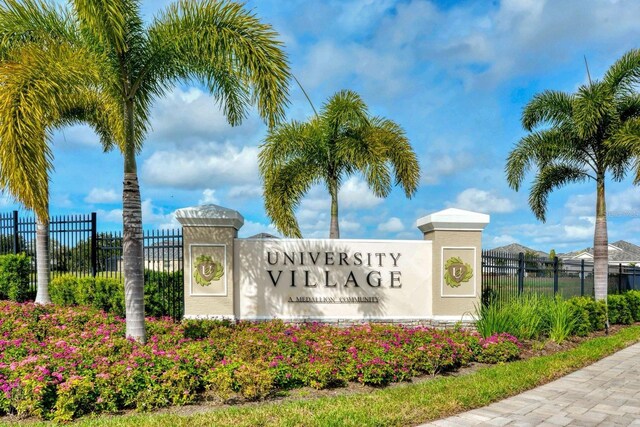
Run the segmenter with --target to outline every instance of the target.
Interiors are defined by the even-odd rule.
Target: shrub
[[[94,297],[91,305],[97,309],[110,312],[122,317],[125,315],[124,288],[123,283],[119,280],[112,278],[97,277],[94,282]]]
[[[480,342],[481,350],[477,357],[477,361],[484,363],[501,363],[517,359],[520,354],[521,345],[515,337],[511,335],[502,333],[490,336],[490,337],[481,339]]]
[[[76,289],[78,285],[78,280],[76,276],[70,275],[64,275],[55,278],[50,281],[49,290],[51,301],[55,304],[65,306],[76,305]]]
[[[609,317],[610,324],[629,324],[633,323],[633,317],[628,305],[627,300],[624,295],[609,295],[607,299],[607,305]]]
[[[50,295],[53,303],[66,306],[77,305],[90,306],[100,310],[107,311],[122,317],[125,313],[124,302],[124,288],[122,283],[119,279],[100,277],[95,278],[90,276],[80,277],[72,275],[65,275],[53,279],[50,284]]]
[[[630,290],[624,294],[633,319],[636,322],[640,321],[640,290]]]
[[[31,261],[29,257],[24,254],[19,254],[15,255],[11,254],[0,256],[0,299],[8,299],[17,302],[24,302],[33,297],[30,287],[30,279]]]
[[[86,277],[75,277],[76,282],[74,294],[75,300],[75,304],[79,305],[88,306],[94,306],[94,300],[101,297],[97,295],[97,290],[95,285],[96,279],[90,276]]]
[[[491,337],[481,342],[478,333],[459,330],[436,330],[431,328],[378,325],[339,327],[314,323],[293,326],[278,320],[260,323],[217,321],[189,321],[174,323],[167,319],[148,319],[148,341],[145,346],[125,338],[125,323],[122,319],[87,306],[71,307],[0,302],[0,395],[0,413],[14,413],[65,422],[86,413],[114,412],[130,409],[147,410],[161,406],[187,404],[202,398],[206,390],[222,399],[260,400],[278,390],[304,386],[323,388],[343,386],[350,381],[373,385],[410,380],[413,376],[453,370],[478,358],[487,362],[498,362],[516,357],[518,353],[517,342],[505,336]]]
[[[180,313],[182,312],[182,306],[184,299],[184,289],[183,274],[181,271],[171,272],[166,272],[149,270],[145,270],[145,313],[149,316],[166,316],[170,314],[173,308],[177,308]]]
[[[575,297],[566,301],[572,306],[576,317],[576,321],[573,332],[575,335],[584,336],[593,331],[603,330],[605,328],[606,314],[606,307],[603,301],[596,301],[591,297],[582,296],[584,297]]]
[[[234,373],[235,380],[237,389],[244,398],[251,401],[263,399],[269,395],[273,390],[274,386],[274,373],[268,369],[268,365],[263,361],[259,360],[252,363],[246,363],[241,365]]]

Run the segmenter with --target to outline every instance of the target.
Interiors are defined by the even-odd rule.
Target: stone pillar
[[[453,208],[449,208],[418,219],[417,226],[424,234],[424,239],[432,241],[433,248],[432,267],[432,311],[435,321],[441,320],[445,322],[470,320],[481,300],[482,262],[481,249],[482,231],[490,221],[489,215]]]
[[[245,221],[241,214],[234,210],[215,205],[206,205],[202,206],[186,208],[176,211],[176,218],[183,226],[184,291],[185,308],[184,318],[226,318],[235,319],[237,302],[234,293],[234,240]]]

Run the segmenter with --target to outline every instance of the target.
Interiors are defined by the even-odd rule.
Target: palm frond
[[[537,126],[543,124],[558,125],[571,120],[573,105],[573,96],[564,92],[548,90],[536,95],[524,108],[521,119],[522,125],[527,131],[531,131]]]
[[[619,119],[615,106],[613,94],[608,89],[602,82],[594,82],[589,85],[581,86],[574,101],[574,110],[573,119],[578,137],[582,139],[601,140],[605,137],[607,132],[619,125]]]
[[[533,131],[521,139],[509,154],[505,167],[508,183],[511,188],[518,191],[524,179],[527,172],[534,166],[538,168],[542,168],[554,161],[559,160],[574,162],[579,162],[583,160],[587,164],[589,159],[583,159],[584,154],[576,151],[579,146],[572,134],[568,129],[558,126],[558,127],[537,131]]]
[[[56,4],[38,0],[5,0],[0,6],[0,60],[6,59],[8,52],[13,49],[29,43],[42,43],[52,40],[77,43],[80,41],[78,31],[77,24],[66,9]]]
[[[154,22],[149,30],[149,53],[144,70],[136,83],[141,90],[148,92],[157,92],[167,85],[181,79],[196,79],[203,82],[223,108],[229,122],[234,125],[242,121],[250,104],[255,103],[261,116],[271,128],[284,118],[284,107],[288,101],[288,83],[290,75],[287,60],[276,32],[270,26],[259,21],[257,17],[238,4],[224,1],[202,0],[181,0],[171,5]]]
[[[322,176],[322,170],[312,163],[308,163],[305,158],[295,158],[289,162],[276,168],[270,170],[264,181],[265,210],[278,230],[288,237],[301,238],[302,236],[294,213],[302,198],[308,191],[312,185],[319,182]]]
[[[48,192],[44,191],[47,187],[51,167],[51,150],[48,144],[50,133],[56,127],[81,121],[90,123],[108,146],[122,141],[121,109],[118,102],[105,93],[99,92],[101,75],[98,66],[100,59],[94,52],[66,44],[47,43],[43,46],[35,44],[25,44],[11,51],[10,57],[16,61],[0,62],[0,124],[0,169],[2,173],[2,187],[9,191],[13,197],[29,208],[33,209],[40,218],[47,219]]]
[[[633,49],[627,52],[610,67],[605,74],[603,81],[612,93],[619,94],[630,94],[634,92],[633,88],[640,82],[640,49]]]
[[[96,40],[98,46],[101,46],[106,52],[111,51],[122,56],[131,49],[131,43],[128,39],[131,27],[129,25],[135,16],[139,16],[139,2],[135,0],[101,1],[102,0],[73,0],[72,3],[75,13],[79,20],[82,30]]]
[[[369,125],[368,108],[361,98],[356,92],[348,90],[342,90],[333,95],[322,107],[320,113],[321,119],[324,123],[330,135],[329,138],[335,141],[343,130],[353,130]]]
[[[586,173],[581,169],[569,164],[559,163],[561,164],[550,164],[540,170],[537,174],[530,191],[529,200],[530,207],[536,218],[544,222],[546,221],[546,212],[548,196],[553,190],[564,186],[569,183],[585,181],[588,177]]]

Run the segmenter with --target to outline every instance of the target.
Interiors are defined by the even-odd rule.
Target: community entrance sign
[[[261,319],[279,317],[291,319],[320,318],[324,319],[397,318],[419,318],[429,315],[426,302],[430,300],[431,262],[431,242],[421,241],[320,240],[259,240],[237,239],[234,258],[244,260],[242,265],[235,264],[240,296],[239,315],[245,319]]]
[[[470,316],[479,300],[480,278],[475,275],[480,271],[481,232],[489,221],[489,216],[451,208],[419,219],[417,224],[425,240],[406,241],[392,240],[264,239],[237,239],[237,231],[243,224],[243,217],[236,211],[212,205],[178,210],[176,217],[184,226],[185,264],[185,318],[227,318],[251,320],[278,318],[295,321],[312,320],[338,322],[369,321],[439,323],[451,323],[470,320]]]

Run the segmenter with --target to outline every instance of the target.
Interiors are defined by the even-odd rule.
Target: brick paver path
[[[425,425],[438,426],[586,426],[640,426],[640,344],[636,344],[593,364],[555,381],[521,394],[487,406]]]

